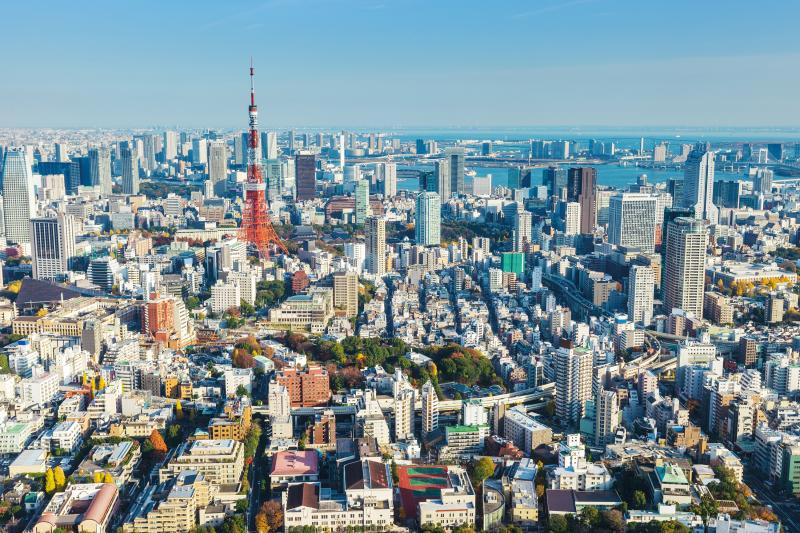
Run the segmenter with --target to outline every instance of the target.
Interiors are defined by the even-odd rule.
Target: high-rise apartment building
[[[99,187],[100,191],[101,197],[109,197],[112,193],[111,164],[110,149],[107,147],[90,148],[88,153],[90,169],[90,182],[92,186]]]
[[[425,246],[439,246],[441,241],[440,236],[441,210],[441,204],[439,194],[435,192],[422,192],[417,195],[416,204],[415,239],[417,244]]]
[[[192,139],[192,164],[206,164],[208,160],[207,158],[208,152],[207,144],[207,140],[202,138]]]
[[[608,242],[620,246],[639,248],[643,253],[653,253],[655,249],[655,240],[657,209],[657,197],[647,193],[620,193],[610,198],[609,209]]]
[[[561,339],[561,345],[556,352],[554,360],[556,371],[556,415],[564,424],[577,424],[582,416],[585,402],[591,398],[592,390],[592,378],[593,356],[591,351],[583,348],[576,348],[571,341]]]
[[[423,386],[421,391],[422,401],[422,424],[423,436],[437,429],[439,425],[439,414],[438,395],[431,381],[427,381]]]
[[[629,271],[628,285],[628,311],[629,319],[634,322],[646,325],[650,324],[653,316],[654,294],[654,272],[651,267],[643,265],[632,265]]]
[[[139,193],[139,159],[137,149],[133,143],[126,143],[120,148],[122,172],[121,187],[121,193],[129,195],[134,195]]]
[[[761,194],[766,195],[771,193],[773,184],[774,172],[770,169],[762,167],[757,169],[756,173],[753,178],[753,191],[757,194]]]
[[[7,150],[4,159],[2,170],[3,210],[5,229],[5,235],[8,242],[19,244],[26,244],[31,242],[30,221],[36,214],[36,207],[34,193],[34,186],[31,165],[24,148],[18,148],[12,147]]]
[[[532,213],[528,211],[517,211],[514,221],[514,252],[525,252],[532,241],[533,228],[532,219]]]
[[[619,424],[619,404],[616,392],[605,390],[600,390],[595,399],[595,429],[594,433],[595,441],[595,446],[602,447],[608,444],[614,444],[615,433]]]
[[[712,225],[718,223],[719,212],[713,201],[715,158],[714,153],[710,151],[707,145],[698,143],[688,155],[685,165],[682,206],[694,208],[695,218],[708,221]]]
[[[31,246],[33,279],[55,280],[64,275],[70,268],[70,263],[75,254],[75,222],[72,216],[60,213],[56,217],[48,218],[35,218],[30,220],[32,241]]]
[[[413,390],[406,389],[399,392],[394,401],[395,411],[394,415],[395,431],[395,441],[401,441],[413,437],[415,424],[414,420],[415,414],[415,395]]]
[[[227,146],[223,140],[213,140],[208,143],[207,172],[209,181],[212,183],[215,193],[219,195],[225,192],[228,169],[228,151]]]
[[[386,274],[386,236],[385,219],[378,217],[372,216],[368,218],[365,226],[366,238],[367,271],[372,274],[381,277]]]
[[[298,201],[310,200],[316,196],[316,163],[315,154],[308,152],[302,152],[295,155],[295,168],[297,195],[296,197]]]
[[[441,201],[445,202],[451,198],[452,194],[450,172],[450,159],[442,159],[434,162],[434,174],[432,182],[433,187],[429,187],[428,190],[439,193]]]
[[[690,218],[680,217],[672,220],[667,224],[666,233],[666,242],[664,286],[664,307],[668,312],[675,308],[694,313],[700,319],[703,315],[705,272],[705,262],[707,238],[707,230],[705,222]]]
[[[275,382],[287,389],[292,407],[311,407],[327,405],[330,398],[329,376],[327,370],[317,367],[310,367],[306,370],[295,368],[286,368],[276,374]]]
[[[376,178],[384,198],[391,198],[397,195],[397,167],[396,163],[388,162],[386,163],[378,163],[375,168]]]
[[[564,205],[564,231],[565,235],[572,236],[580,233],[580,224],[581,210],[579,202],[566,202]]]
[[[178,137],[177,132],[168,130],[163,133],[163,150],[164,158],[165,162],[171,161],[177,157],[178,149]]]

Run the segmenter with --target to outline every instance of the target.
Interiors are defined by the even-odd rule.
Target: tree
[[[106,483],[113,484],[114,482],[112,475],[108,472],[106,472],[103,477],[103,483]]]
[[[54,473],[52,469],[48,468],[45,474],[45,480],[44,489],[47,494],[50,494],[56,491],[56,486],[54,477]]]
[[[99,378],[97,389],[101,391],[105,389],[106,388],[106,384],[105,380],[101,375]]]
[[[474,463],[473,472],[473,476],[476,484],[480,484],[494,473],[495,469],[495,462],[489,457],[482,457]]]
[[[256,517],[256,526],[259,533],[268,533],[280,530],[283,525],[283,521],[284,519],[281,504],[274,500],[270,500],[263,503]]]
[[[66,485],[66,479],[65,474],[63,470],[60,466],[56,466],[53,470],[53,474],[55,486],[57,491],[62,491]]]
[[[92,478],[94,483],[101,483],[103,482],[104,474],[102,471],[97,471],[93,473],[93,478]]]
[[[175,412],[176,418],[181,419],[183,415],[183,411],[182,406],[180,400],[176,400],[175,407]]]
[[[255,315],[255,307],[251,304],[244,300],[241,300],[239,309],[242,315],[247,317],[251,317]]]
[[[569,525],[565,517],[561,515],[553,515],[549,517],[548,524],[548,531],[551,533],[569,533],[570,529]]]
[[[200,302],[201,303],[199,298],[195,296],[189,296],[186,301],[186,308],[191,311],[192,310],[196,309],[200,306]]]
[[[239,385],[236,390],[236,395],[237,397],[241,397],[250,396],[250,395],[244,385]]]
[[[693,512],[701,517],[705,530],[708,531],[708,522],[709,518],[714,517],[718,514],[718,505],[716,500],[711,496],[706,494],[701,497],[700,504],[692,506],[692,512]]]
[[[154,453],[161,454],[166,454],[168,450],[167,446],[161,434],[157,429],[153,429],[148,439],[152,447]]]
[[[640,490],[636,490],[633,494],[633,508],[641,510],[647,508],[647,501],[646,494]]]

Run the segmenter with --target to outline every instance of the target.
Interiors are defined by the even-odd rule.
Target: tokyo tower
[[[265,192],[266,188],[262,175],[260,138],[257,126],[257,107],[255,103],[254,78],[254,70],[251,59],[250,74],[251,86],[249,112],[249,127],[247,153],[247,180],[244,186],[244,207],[241,226],[239,232],[239,238],[256,248],[259,254],[263,259],[269,257],[269,247],[272,243],[283,252],[289,254],[287,250],[275,231],[270,221],[267,209]]]

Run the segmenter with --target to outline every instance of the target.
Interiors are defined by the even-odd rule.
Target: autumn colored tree
[[[44,489],[47,494],[51,494],[56,490],[56,486],[54,477],[54,473],[52,469],[48,468],[45,474],[45,480]]]
[[[176,400],[175,407],[175,412],[176,418],[181,419],[183,415],[183,411],[182,406],[180,400]]]
[[[256,517],[256,527],[259,533],[268,533],[280,530],[283,525],[283,513],[281,504],[273,500],[270,500],[263,503]]]
[[[112,475],[108,472],[106,472],[103,477],[103,483],[109,483],[113,484],[114,482]]]
[[[104,474],[102,471],[97,471],[93,473],[93,478],[92,478],[94,483],[101,483],[103,482]]]
[[[495,469],[495,462],[489,457],[483,457],[475,462],[473,469],[473,476],[476,484],[480,484],[494,473]]]
[[[166,454],[168,449],[166,444],[161,434],[157,429],[153,429],[149,437],[149,440],[154,452],[161,454]]]
[[[105,379],[101,376],[100,375],[98,382],[98,384],[97,389],[101,391],[105,389],[107,385],[106,384]]]
[[[54,481],[56,490],[60,491],[64,489],[66,485],[66,479],[65,474],[63,470],[60,466],[56,466],[53,470]]]

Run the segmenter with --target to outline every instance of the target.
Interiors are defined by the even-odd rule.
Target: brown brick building
[[[290,396],[291,407],[314,407],[327,405],[331,394],[327,370],[316,367],[310,367],[305,371],[294,368],[287,368],[276,374],[275,381],[286,388]]]

